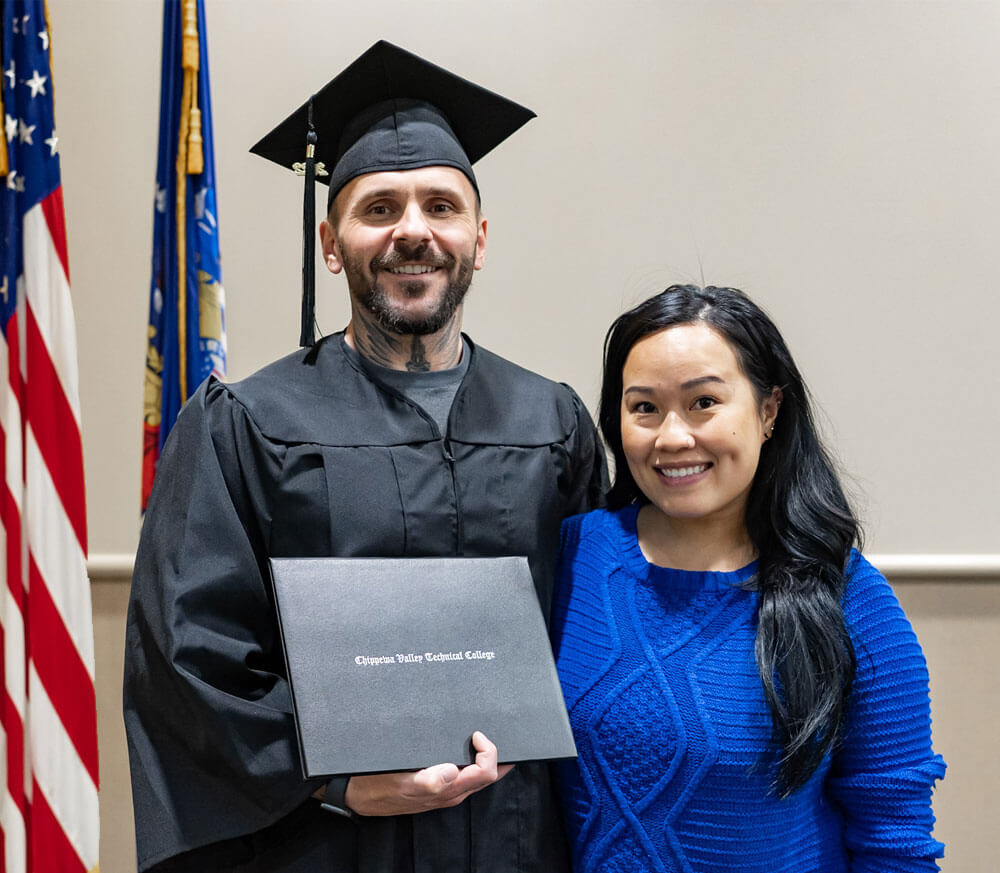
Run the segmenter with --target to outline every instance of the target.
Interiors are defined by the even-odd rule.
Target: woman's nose
[[[664,418],[656,438],[655,448],[664,452],[677,451],[695,447],[695,438],[690,428],[685,420],[674,412],[669,412]]]

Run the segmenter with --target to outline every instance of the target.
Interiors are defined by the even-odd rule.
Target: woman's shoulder
[[[843,600],[844,619],[853,643],[858,660],[859,680],[871,673],[881,673],[883,678],[895,671],[912,672],[919,677],[927,676],[922,651],[912,626],[894,590],[885,576],[862,555],[854,549],[846,567],[847,584]]]
[[[870,614],[888,609],[897,609],[902,612],[898,599],[892,587],[884,575],[857,549],[852,549],[845,570],[846,583],[843,601],[845,616]]]
[[[616,568],[630,566],[639,554],[635,533],[635,516],[638,508],[633,505],[616,510],[600,509],[568,518],[563,522],[560,547],[560,564],[563,574],[603,577]]]
[[[860,580],[879,579],[885,582],[885,578],[879,570],[856,548],[852,548],[846,564],[846,575],[850,583],[855,577]]]
[[[902,618],[905,622],[905,617],[894,590],[884,575],[856,549],[852,549],[845,571],[846,583],[843,599],[844,615],[849,627],[862,627],[875,623]]]
[[[637,509],[633,505],[616,510],[602,508],[566,518],[562,524],[562,543],[563,549],[580,547],[583,543],[613,540],[622,537],[628,537],[630,529],[634,530],[634,519]]]

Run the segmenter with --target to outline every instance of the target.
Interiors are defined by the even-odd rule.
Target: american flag
[[[2,0],[2,104],[4,135],[0,150],[0,329],[0,573],[0,671],[4,677],[0,713],[0,872],[40,873],[96,870],[98,862],[98,774],[92,614],[86,566],[86,525],[75,333],[70,291],[57,136],[54,117],[50,32],[44,0]]]

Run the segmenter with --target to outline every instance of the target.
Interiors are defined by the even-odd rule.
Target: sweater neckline
[[[622,544],[621,555],[624,566],[638,578],[671,587],[698,590],[727,590],[738,587],[756,574],[759,565],[756,559],[735,571],[695,571],[659,566],[648,561],[642,552],[638,542],[637,519],[642,504],[633,503],[618,511]]]

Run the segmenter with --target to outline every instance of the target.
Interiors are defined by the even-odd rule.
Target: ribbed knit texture
[[[557,662],[580,758],[559,765],[562,794],[576,873],[629,871],[732,871],[770,873],[933,871],[944,847],[932,838],[931,790],[946,768],[931,747],[928,675],[920,646],[889,584],[859,553],[852,554],[843,610],[859,661],[844,740],[802,789],[782,801],[773,791],[778,751],[754,656],[757,595],[736,587],[756,573],[756,563],[731,573],[678,571],[649,565],[637,545],[637,506],[615,512],[599,511],[565,521],[553,619]]]

